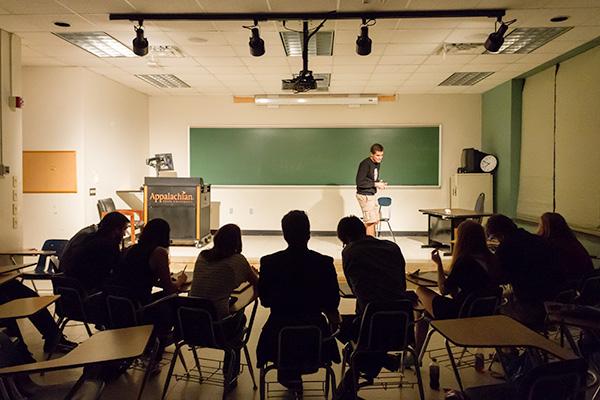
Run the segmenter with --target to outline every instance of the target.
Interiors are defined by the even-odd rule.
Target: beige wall
[[[149,101],[149,139],[150,153],[172,152],[179,176],[189,176],[189,127],[234,126],[244,127],[267,126],[305,127],[364,126],[386,125],[391,126],[429,125],[442,125],[441,188],[429,188],[393,187],[385,192],[393,198],[392,223],[394,230],[407,231],[426,231],[427,219],[418,212],[418,208],[439,208],[449,205],[448,185],[450,176],[458,167],[461,149],[465,147],[479,147],[481,130],[481,95],[407,95],[399,97],[397,102],[354,108],[343,106],[306,106],[271,108],[259,107],[252,104],[234,104],[230,96],[189,97],[185,96],[151,97]],[[219,206],[213,208],[211,228],[230,222],[238,223],[243,229],[260,230],[279,230],[281,216],[291,209],[302,209],[308,211],[313,230],[335,231],[338,219],[346,214],[360,214],[352,187],[220,187],[214,186],[211,199]],[[223,162],[227,163],[227,154],[223,154]],[[384,159],[381,171],[386,171]],[[335,158],[335,148],[331,155]]]
[[[20,248],[22,243],[22,214],[21,179],[22,175],[21,158],[22,139],[21,110],[12,108],[9,102],[9,97],[15,95],[22,96],[21,89],[20,38],[15,35],[0,30],[0,120],[1,126],[0,139],[3,164],[10,167],[10,173],[0,177],[0,249]],[[0,258],[0,264],[5,264],[8,260]],[[13,217],[16,221],[16,225],[13,225]]]
[[[98,198],[113,197],[119,206],[115,190],[139,187],[146,171],[145,162],[148,146],[148,105],[147,96],[101,76],[81,68],[43,67],[27,67],[23,69],[26,108],[23,113],[23,150],[75,150],[77,154],[77,167],[78,189],[76,194],[27,194],[23,195],[24,245],[39,247],[46,238],[69,238],[81,227],[98,221],[96,202]],[[97,189],[97,196],[88,196],[88,190],[93,187]]]

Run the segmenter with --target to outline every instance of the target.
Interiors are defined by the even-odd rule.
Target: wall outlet
[[[13,219],[13,229],[17,229],[18,227],[18,220],[16,216],[14,216]]]
[[[12,204],[12,215],[15,216],[17,215],[18,211],[18,209],[17,204]]]
[[[96,194],[96,188],[89,188],[89,196],[95,196]]]
[[[12,201],[15,202],[18,200],[17,193],[16,189],[15,191],[14,189],[12,192]]]
[[[229,208],[229,213],[230,215],[233,214],[233,208]]]
[[[18,185],[18,180],[16,176],[13,176],[12,179],[12,184],[13,188],[15,188],[16,189]]]

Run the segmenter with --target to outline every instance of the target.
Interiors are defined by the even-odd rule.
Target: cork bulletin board
[[[77,180],[76,151],[23,151],[23,193],[77,193]]]

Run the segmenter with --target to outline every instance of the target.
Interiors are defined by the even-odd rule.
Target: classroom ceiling
[[[151,46],[168,45],[178,47],[183,57],[158,57],[151,55],[132,58],[99,58],[57,37],[53,32],[104,31],[130,47],[134,36],[133,23],[126,21],[109,21],[109,13],[297,12],[418,10],[507,8],[504,20],[517,19],[508,32],[517,27],[545,27],[566,26],[574,28],[529,54],[483,54],[483,47],[460,54],[452,51],[450,43],[482,43],[494,29],[495,20],[488,18],[405,19],[380,19],[369,29],[374,48],[369,56],[358,56],[354,50],[360,24],[358,20],[329,20],[323,29],[334,31],[333,56],[310,56],[309,67],[314,73],[331,73],[329,93],[369,94],[438,93],[481,93],[546,62],[600,36],[600,0],[274,0],[0,0],[0,29],[18,34],[22,39],[22,65],[27,66],[75,66],[85,68],[149,95],[253,95],[290,93],[281,90],[281,79],[288,79],[302,68],[301,57],[286,57],[278,31],[284,30],[280,21],[261,22],[261,37],[265,40],[266,54],[261,57],[251,57],[248,47],[249,31],[241,25],[250,25],[252,21],[144,21],[145,33]],[[192,87],[182,89],[159,89],[137,78],[135,74],[174,74]],[[454,72],[494,72],[474,86],[437,86]],[[568,21],[556,23],[549,20],[557,16],[568,16]],[[71,27],[61,28],[53,24],[58,21],[67,22]],[[445,42],[447,49],[445,56],[439,52]],[[299,28],[299,22],[289,22],[288,26]]]

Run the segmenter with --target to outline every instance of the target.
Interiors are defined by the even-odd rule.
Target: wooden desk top
[[[441,320],[435,320],[430,323],[439,333],[451,342],[459,346],[488,348],[499,347],[527,347],[538,348],[564,360],[576,358],[574,354],[569,350],[560,346],[556,343],[533,331],[517,321],[507,316],[501,315],[470,318]]]
[[[15,256],[39,256],[43,255],[48,256],[56,255],[56,251],[50,250],[25,249],[15,249],[17,250],[4,251],[0,251],[0,255]]]
[[[37,264],[33,263],[29,263],[27,264],[16,264],[0,266],[0,274],[2,274],[15,271],[26,268]]]
[[[474,210],[470,210],[457,208],[449,208],[447,209],[419,209],[420,213],[433,215],[444,218],[474,218],[478,217],[491,216],[493,213],[479,213]],[[450,210],[450,212],[446,214],[445,210]]]
[[[50,296],[45,296],[22,298],[16,299],[0,305],[0,319],[14,319],[28,317],[49,306],[60,298],[60,295],[52,295]]]
[[[21,275],[19,272],[11,272],[9,273],[5,273],[0,275],[0,286],[15,279]]]
[[[410,282],[416,285],[426,287],[438,287],[438,278],[437,271],[414,271],[416,272],[406,274],[406,281]]]
[[[81,367],[87,365],[138,357],[142,355],[150,337],[153,327],[150,325],[145,325],[129,328],[101,331],[96,333],[73,350],[62,357],[51,360],[28,364],[19,365],[0,369],[0,376],[24,372],[31,373],[43,371],[49,371]]]
[[[258,298],[258,293],[255,289],[253,285],[247,285],[244,289],[238,292],[234,291],[234,294],[237,299],[230,307],[230,312],[234,313],[239,311],[243,309]]]

